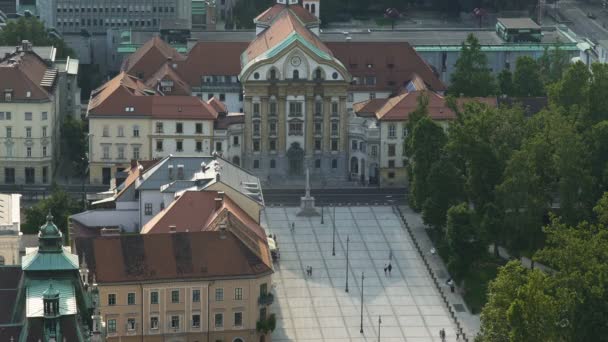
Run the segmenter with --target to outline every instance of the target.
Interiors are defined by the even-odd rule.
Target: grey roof
[[[260,204],[264,205],[263,195],[259,178],[239,167],[222,158],[218,158],[210,163],[207,170],[199,175],[198,178],[207,179],[213,179],[207,185],[199,188],[204,188],[218,181],[216,176],[219,172],[219,181],[254,200]]]
[[[540,29],[541,27],[535,22],[529,18],[498,18],[497,21],[504,25],[508,29]]]
[[[161,192],[166,193],[175,193],[180,191],[185,190],[194,186],[205,186],[212,180],[208,179],[203,180],[180,180],[174,181],[161,187]]]
[[[53,61],[54,63],[56,52],[56,48],[52,46],[32,46],[32,51],[44,60],[47,61]],[[0,60],[8,53],[15,53],[15,46],[0,46]]]
[[[132,225],[139,221],[139,209],[118,210],[110,209],[108,210],[90,210],[70,216],[71,219],[76,221],[82,225],[90,228],[97,227],[101,228],[108,227],[119,227],[125,230],[133,230],[134,226],[125,226],[129,223]]]
[[[200,171],[202,162],[208,163],[212,161],[214,157],[208,156],[204,157],[196,156],[168,156],[161,160],[156,165],[145,172],[142,178],[136,181],[136,190],[160,190],[161,186],[163,186],[177,180],[177,171],[178,165],[183,165],[184,169],[184,180],[192,180],[194,174]],[[173,180],[169,176],[169,165],[173,165]]]

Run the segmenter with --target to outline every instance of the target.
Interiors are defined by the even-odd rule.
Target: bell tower
[[[303,7],[312,14],[319,19],[320,17],[320,0],[303,0]]]
[[[60,306],[59,302],[60,292],[54,288],[51,281],[48,288],[43,293],[44,330],[45,340],[48,341],[62,341],[59,321],[60,315]]]

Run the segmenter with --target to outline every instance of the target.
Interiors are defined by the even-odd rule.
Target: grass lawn
[[[464,290],[464,299],[468,307],[474,315],[475,314],[479,313],[487,301],[487,291],[489,283],[492,280],[497,276],[498,271],[498,267],[503,266],[506,262],[501,259],[496,259],[493,257],[489,256],[485,259],[480,261],[471,267],[471,272],[465,277],[464,282],[465,285]]]

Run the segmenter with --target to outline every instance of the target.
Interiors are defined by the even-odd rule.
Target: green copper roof
[[[26,288],[26,315],[28,318],[33,317],[44,317],[43,296],[46,290],[48,290],[51,284],[53,291],[59,293],[59,308],[60,315],[73,315],[77,314],[77,305],[75,295],[75,290],[70,280],[30,280],[25,284]]]
[[[66,248],[62,248],[62,253],[42,253],[38,250],[25,255],[22,260],[22,269],[25,271],[50,271],[73,270],[79,270],[78,261],[78,256],[70,253]]]
[[[57,289],[54,288],[52,282],[51,282],[48,287],[43,293],[43,298],[46,299],[53,299],[59,297],[60,293]]]

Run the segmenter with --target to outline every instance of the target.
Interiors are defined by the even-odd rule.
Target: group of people
[[[388,265],[385,264],[384,271],[386,277],[387,274],[387,270],[388,272],[388,276],[392,275],[391,274],[392,269],[392,265],[389,261]]]
[[[312,277],[312,266],[307,266],[306,268],[306,272],[307,276]]]

